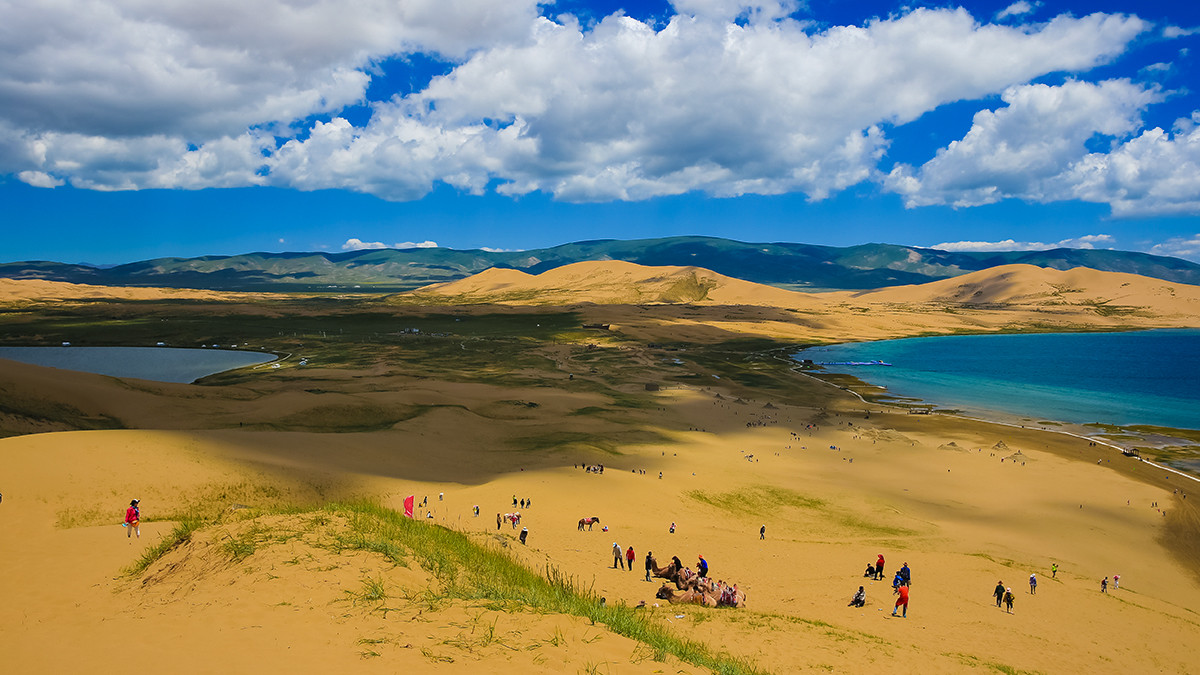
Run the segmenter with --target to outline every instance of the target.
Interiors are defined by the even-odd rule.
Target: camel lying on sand
[[[717,600],[713,597],[694,589],[677,593],[667,584],[663,584],[656,594],[657,598],[666,600],[672,604],[695,604],[713,607],[717,607]]]
[[[587,525],[589,531],[591,530],[593,525],[599,523],[600,521],[599,517],[587,517],[581,518],[578,522],[578,530],[582,531],[585,525]]]

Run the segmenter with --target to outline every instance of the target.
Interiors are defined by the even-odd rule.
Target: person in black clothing
[[[1005,588],[1002,581],[998,581],[993,593],[995,597],[997,607],[1001,607],[1002,602],[1005,592]]]
[[[905,562],[901,568],[898,573],[901,578],[902,585],[907,586],[911,586],[911,572],[906,562]]]
[[[652,552],[647,552],[645,559],[645,572],[646,570],[645,579],[647,581],[651,581],[651,574],[653,567],[652,556]]]

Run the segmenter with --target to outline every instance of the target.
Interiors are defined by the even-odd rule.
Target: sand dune
[[[619,345],[598,331],[576,344],[554,338],[519,343],[543,360],[518,377],[485,346],[469,351],[467,340],[448,340],[442,360],[478,364],[479,382],[442,377],[368,353],[352,367],[287,368],[211,386],[154,384],[0,362],[0,414],[13,437],[0,440],[0,649],[6,671],[28,673],[160,671],[178,673],[468,672],[706,672],[578,617],[535,611],[516,603],[446,597],[432,570],[413,559],[396,566],[378,554],[331,545],[347,523],[316,510],[331,502],[369,498],[398,509],[408,494],[431,497],[422,524],[457,530],[539,572],[561,570],[608,602],[636,605],[657,625],[753,661],[765,672],[1199,673],[1200,520],[1191,481],[1072,436],[943,416],[887,412],[800,375],[783,389],[698,375],[674,380],[643,339],[720,341],[755,335],[800,339],[865,339],[921,332],[1014,329],[1025,322],[1076,327],[1196,325],[1195,288],[1085,270],[1058,272],[1015,266],[929,285],[855,294],[805,295],[741,282],[695,268],[647,268],[621,263],[588,263],[537,275],[497,270],[398,299],[569,305],[587,319],[614,323]],[[641,559],[648,552],[693,563],[703,553],[715,577],[739,583],[750,598],[742,611],[654,605],[656,584],[642,581]],[[15,281],[5,302],[90,297],[169,298],[173,290],[95,288]],[[863,579],[862,567],[881,552],[891,573],[904,561],[914,569],[909,618],[893,620],[890,582]],[[199,512],[211,523],[139,574],[123,573],[183,519]],[[510,512],[513,497],[533,499],[522,520],[532,535],[523,547],[511,527],[496,528],[494,514]],[[132,497],[140,497],[146,518],[140,539],[129,539],[119,520]],[[1015,614],[996,609],[989,594],[998,579],[1018,593]],[[635,571],[611,568],[613,542],[636,549]],[[576,521],[598,514],[608,530],[578,531]],[[867,588],[865,609],[845,606],[859,584]],[[1099,579],[1121,573],[1121,588],[1100,594]],[[358,602],[370,585],[382,589],[382,603]],[[1042,578],[1036,596],[1028,592],[1029,573]],[[646,381],[675,383],[648,393]],[[605,463],[603,476],[578,467]]]

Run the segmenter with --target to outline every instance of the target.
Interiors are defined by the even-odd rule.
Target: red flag
[[[404,515],[412,519],[414,511],[414,502],[415,496],[411,495],[406,497],[404,501]]]

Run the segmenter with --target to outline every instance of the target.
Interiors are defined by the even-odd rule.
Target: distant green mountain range
[[[933,281],[1004,264],[1021,263],[1063,270],[1082,266],[1099,270],[1132,273],[1179,283],[1200,285],[1200,265],[1180,259],[1127,251],[1072,249],[986,253],[954,252],[886,244],[834,247],[792,243],[749,243],[711,237],[674,237],[657,239],[580,241],[551,248],[512,252],[436,248],[414,249],[378,249],[339,253],[267,253],[189,258],[163,258],[107,267],[39,261],[0,263],[0,278],[38,279],[115,286],[149,286],[244,291],[395,292],[463,278],[492,267],[513,268],[534,274],[571,263],[593,260],[620,260],[646,265],[698,266],[736,278],[798,290],[866,289]]]

